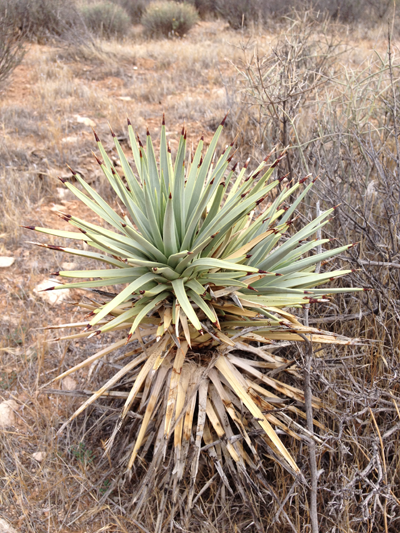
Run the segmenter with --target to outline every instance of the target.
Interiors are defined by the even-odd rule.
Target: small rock
[[[0,518],[0,533],[18,533],[16,529],[15,529],[7,522],[4,519]]]
[[[57,194],[62,201],[68,193],[68,189],[60,187],[57,187],[56,190],[57,190]]]
[[[57,187],[56,189],[59,200],[63,203],[71,201],[75,199],[74,195],[68,188],[64,187]],[[69,179],[70,177],[71,176],[67,176],[62,179]],[[65,210],[65,206],[63,209]]]
[[[63,270],[68,271],[73,270],[77,270],[78,268],[78,267],[77,263],[73,262],[63,262],[61,265],[63,269]]]
[[[78,115],[75,115],[75,117],[78,123],[82,123],[90,127],[95,127],[96,125],[96,123],[94,121],[87,117],[83,117]]]
[[[68,376],[62,380],[62,389],[67,391],[71,391],[76,389],[77,388],[77,384],[75,380],[72,378]]]
[[[65,210],[65,206],[63,205],[57,204],[53,204],[50,208],[51,211],[55,211],[56,212]]]
[[[0,256],[0,268],[6,268],[12,266],[15,261],[15,258],[13,257]]]
[[[117,97],[119,100],[126,101],[131,101],[132,99],[131,97],[127,96],[121,96]]]
[[[18,408],[17,402],[11,399],[11,400],[4,401],[0,403],[0,428],[4,428],[16,425],[16,418],[14,413]],[[1,533],[1,525],[0,523],[0,533]]]
[[[61,142],[64,143],[74,143],[79,141],[77,140],[79,140],[77,136],[69,136],[64,138],[63,138]]]
[[[52,291],[46,291],[46,289],[56,286],[61,284],[51,280],[45,280],[32,290],[36,294],[51,305],[57,304],[68,298],[70,293],[70,289],[60,289]]]
[[[370,181],[367,187],[366,191],[366,195],[368,198],[373,197],[376,195],[376,185],[374,181]]]
[[[41,462],[45,459],[46,455],[46,453],[44,452],[40,452],[40,451],[32,454],[32,456],[36,461]]]

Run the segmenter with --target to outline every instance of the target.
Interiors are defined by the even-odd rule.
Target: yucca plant
[[[231,165],[233,145],[229,145],[218,158],[215,149],[224,125],[223,120],[207,149],[202,138],[194,153],[187,157],[186,132],[182,130],[175,161],[171,156],[163,119],[158,163],[149,132],[144,146],[128,121],[129,138],[136,170],[131,165],[116,136],[112,133],[122,172],[122,177],[95,133],[101,159],[96,159],[115,193],[120,208],[117,213],[78,173],[72,176],[81,187],[62,179],[69,190],[104,221],[104,225],[96,225],[64,213],[59,215],[78,230],[71,232],[29,226],[38,232],[77,241],[77,248],[38,244],[44,247],[95,260],[104,266],[100,269],[56,272],[59,277],[87,280],[55,285],[50,290],[73,288],[94,291],[96,297],[78,304],[90,313],[90,322],[55,327],[82,327],[82,332],[61,339],[73,339],[96,336],[111,331],[125,332],[123,337],[57,377],[55,381],[88,366],[127,344],[131,347],[124,355],[126,364],[79,408],[69,420],[75,418],[98,399],[116,392],[126,398],[117,425],[106,446],[111,451],[116,436],[132,410],[141,415],[135,419],[131,446],[126,455],[127,468],[148,462],[149,453],[153,451],[141,488],[134,496],[139,505],[146,498],[161,464],[169,453],[159,486],[172,487],[175,502],[182,476],[190,474],[184,495],[192,506],[201,448],[211,459],[228,491],[235,471],[237,484],[258,468],[260,457],[254,442],[260,438],[269,456],[294,474],[300,471],[294,459],[276,432],[276,428],[294,438],[317,438],[294,419],[306,418],[301,407],[305,400],[302,390],[288,384],[290,377],[301,377],[295,363],[272,351],[288,341],[304,341],[305,337],[318,344],[347,344],[348,340],[303,324],[287,309],[302,308],[306,304],[326,301],[326,295],[361,290],[352,288],[316,288],[351,271],[337,270],[315,273],[315,265],[347,250],[352,244],[312,254],[316,247],[326,245],[330,239],[316,240],[314,236],[329,220],[334,209],[329,209],[294,233],[291,228],[296,208],[314,184],[312,180],[287,208],[285,203],[309,177],[283,187],[282,180],[274,178],[274,170],[282,156],[269,165],[267,156],[253,173]],[[288,378],[283,382],[263,372],[279,368]],[[319,409],[323,402],[313,397],[313,408]],[[117,292],[102,290],[114,286]]]

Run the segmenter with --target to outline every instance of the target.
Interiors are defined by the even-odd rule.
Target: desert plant
[[[0,86],[3,85],[6,80],[11,74],[15,68],[19,65],[23,58],[25,53],[24,40],[25,37],[23,33],[15,28],[13,22],[10,18],[7,13],[0,13]]]
[[[153,0],[111,0],[116,4],[122,7],[128,14],[133,24],[139,24],[144,13],[147,7],[151,2]]]
[[[25,34],[31,40],[42,42],[54,37],[64,37],[69,34],[82,35],[82,27],[80,18],[74,1],[66,2],[62,0],[0,0],[0,14],[7,14],[8,20],[12,20],[14,27]]]
[[[155,2],[149,5],[144,14],[141,21],[145,28],[147,33],[152,36],[169,36],[174,35],[183,36],[197,23],[199,18],[196,10],[193,6],[189,4],[170,1]]]
[[[231,169],[232,144],[216,159],[216,146],[224,125],[223,120],[204,154],[202,138],[191,158],[186,156],[186,132],[182,131],[176,158],[173,164],[163,120],[160,142],[160,160],[158,166],[149,131],[145,149],[128,121],[128,132],[136,168],[136,176],[116,136],[112,135],[125,178],[120,176],[95,133],[101,157],[98,162],[127,214],[117,214],[77,172],[72,174],[84,191],[67,180],[62,180],[66,187],[99,216],[111,229],[90,223],[69,214],[59,213],[63,219],[80,231],[74,232],[36,227],[28,228],[45,234],[76,240],[82,248],[68,248],[38,243],[43,247],[93,259],[105,265],[104,269],[55,272],[56,276],[89,280],[55,285],[48,290],[70,288],[92,291],[100,295],[102,302],[91,301],[79,304],[90,312],[91,322],[75,324],[82,332],[62,339],[91,337],[115,331],[128,331],[126,335],[54,379],[59,380],[89,365],[128,343],[137,344],[124,355],[131,359],[73,414],[71,421],[103,395],[129,377],[130,385],[119,420],[107,444],[108,451],[132,408],[143,414],[126,461],[131,469],[142,449],[143,456],[153,447],[152,463],[135,498],[138,503],[145,501],[173,433],[174,439],[167,484],[172,483],[174,502],[190,457],[191,485],[186,494],[189,509],[192,504],[202,442],[207,446],[223,482],[232,490],[213,447],[217,440],[223,450],[227,468],[239,476],[239,485],[248,479],[247,467],[254,472],[260,459],[253,437],[261,433],[269,455],[294,474],[300,469],[272,426],[295,438],[318,438],[286,414],[302,415],[302,411],[293,405],[281,410],[289,398],[305,403],[304,392],[286,382],[263,374],[258,368],[281,369],[287,377],[298,376],[298,370],[287,359],[269,352],[280,341],[311,341],[323,344],[348,344],[348,340],[302,324],[287,309],[327,301],[325,295],[363,290],[356,288],[315,288],[351,271],[337,270],[314,273],[315,265],[347,250],[352,244],[310,255],[311,251],[328,243],[329,239],[312,238],[328,221],[334,209],[327,210],[296,233],[289,235],[295,209],[313,186],[314,180],[307,185],[290,207],[284,203],[310,176],[282,187],[282,180],[273,178],[274,170],[283,155],[270,166],[266,157],[254,172],[247,173],[246,166],[237,173],[235,164]],[[323,405],[319,399],[312,397],[312,405],[317,409]],[[109,286],[120,287],[116,293],[103,290]]]
[[[131,22],[128,14],[121,6],[105,1],[81,6],[80,12],[87,27],[92,33],[100,35],[107,38],[116,37],[124,37],[128,32]]]

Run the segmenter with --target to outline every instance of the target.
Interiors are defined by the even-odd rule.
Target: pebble
[[[16,421],[15,412],[19,407],[16,401],[10,399],[0,403],[0,428],[5,428],[10,427],[15,425]],[[0,532],[1,533],[1,528]]]

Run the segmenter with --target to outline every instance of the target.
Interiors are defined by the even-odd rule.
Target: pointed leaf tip
[[[66,165],[68,169],[69,169],[73,176],[74,176],[78,173],[76,172],[67,164],[68,165]]]
[[[163,113],[162,124],[164,127],[165,125],[165,113]]]
[[[149,128],[147,126],[146,130],[147,128],[146,135],[149,136],[150,136]]]
[[[100,142],[100,140],[95,130],[92,128],[92,129],[95,139],[96,142]]]
[[[95,158],[97,162],[100,166],[103,164],[102,162],[94,152],[92,150],[92,154]]]
[[[20,226],[23,228],[31,230],[35,230],[37,228],[33,226]]]
[[[229,112],[228,112],[223,119],[220,124],[220,126],[224,126],[225,124],[225,122],[228,116]]]
[[[130,120],[127,116],[127,122],[128,126],[131,126],[132,125]]]
[[[67,179],[59,177],[58,178],[61,182],[61,183],[65,184],[67,181]]]
[[[116,135],[112,129],[111,125],[109,124],[108,124],[110,131],[111,134],[114,139],[116,136]]]
[[[288,173],[286,174],[280,178],[279,178],[278,182],[279,180],[279,184],[280,183],[289,176],[290,173]]]

